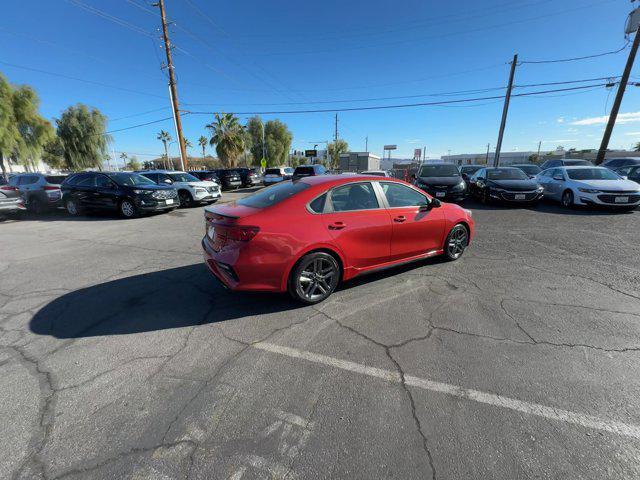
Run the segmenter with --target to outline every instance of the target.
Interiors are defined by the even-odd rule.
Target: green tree
[[[331,160],[331,165],[328,165],[328,167],[335,168],[339,165],[339,160],[340,154],[348,152],[349,148],[348,144],[345,140],[339,139],[335,142],[333,142],[328,145],[328,153]]]
[[[202,150],[202,159],[204,162],[205,158],[206,152],[206,147],[208,143],[208,141],[206,137],[204,136],[200,136],[198,140],[198,144],[199,144]]]
[[[264,124],[260,116],[253,116],[248,120],[246,128],[246,144],[255,162],[259,164],[264,155],[265,156],[263,145],[263,139],[265,135]]]
[[[286,124],[278,120],[270,120],[265,125],[265,140],[267,152],[267,162],[268,166],[273,166],[286,165],[293,137]]]
[[[63,148],[65,164],[68,169],[102,168],[102,163],[108,156],[107,146],[111,140],[110,136],[106,134],[107,117],[95,108],[90,108],[83,104],[77,104],[66,109],[58,120],[56,118],[57,133]]]
[[[54,169],[58,169],[63,170],[67,168],[65,163],[64,154],[64,148],[60,139],[57,134],[53,139],[44,146],[42,157],[43,161],[50,167]]]
[[[640,142],[639,142],[635,144],[634,151],[639,151],[640,153]]]
[[[128,157],[127,153],[123,152],[119,155],[120,160],[121,158],[123,162],[123,165],[126,165]]]
[[[193,144],[186,138],[184,138],[185,150],[188,150],[189,148],[193,148]]]
[[[236,166],[238,158],[244,151],[244,133],[243,129],[235,115],[228,113],[215,114],[215,121],[205,126],[211,133],[210,145],[215,146],[217,154],[221,162],[227,169]]]
[[[134,154],[126,164],[126,169],[134,171],[142,169],[141,168],[141,163],[140,163],[135,155]]]
[[[170,141],[171,143],[172,138],[168,132],[163,130],[162,130],[158,133],[156,138],[162,142],[164,147],[165,153],[164,159],[165,167],[166,169],[169,162],[168,149],[168,145]]]
[[[36,168],[38,161],[42,157],[45,146],[54,139],[54,132],[51,124],[39,114],[39,99],[32,87],[26,86],[13,87],[0,73],[0,165],[3,175],[7,176],[5,161],[11,158],[24,165],[27,170]]]

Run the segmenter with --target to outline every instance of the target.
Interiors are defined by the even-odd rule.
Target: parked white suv
[[[192,175],[187,172],[166,170],[150,170],[137,172],[159,185],[170,185],[175,188],[178,192],[181,207],[187,207],[196,204],[208,203],[213,203],[221,198],[221,192],[220,185],[214,181],[203,181]]]

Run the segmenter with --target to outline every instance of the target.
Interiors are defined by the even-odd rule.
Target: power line
[[[85,83],[128,92],[157,98],[164,98],[166,97],[145,92],[99,82],[66,75],[55,72],[14,64],[0,60],[0,64],[2,64],[11,67],[25,70],[49,75]]]
[[[626,49],[629,45],[629,40],[622,47],[616,50],[601,53],[578,57],[567,58],[563,59],[545,60],[527,61],[523,61],[519,62],[519,65],[524,64],[542,64],[559,63],[577,61],[601,57],[610,55],[614,55],[621,52]]]
[[[170,106],[164,106],[166,107],[162,107],[147,111],[129,115],[124,116],[112,119],[109,119],[109,122],[113,122],[135,117],[147,115],[147,114],[156,112],[164,110],[171,108]]]
[[[84,3],[78,0],[67,0],[67,2],[90,13],[108,20],[121,26],[128,29],[151,38],[156,38],[153,34],[147,31],[140,27],[120,18],[107,13],[92,6]]]
[[[238,115],[263,115],[286,114],[321,113],[351,111],[359,111],[406,108],[414,107],[443,105],[450,104],[502,99],[505,95],[494,96],[465,99],[447,100],[432,102],[426,102],[406,104],[385,105],[358,107],[348,107],[324,109],[293,110],[285,111],[269,111],[237,112],[226,112]],[[517,94],[513,94],[512,97],[520,97],[538,95],[550,93],[581,90],[608,85],[606,84],[598,84],[594,85],[579,86],[541,91],[533,92],[528,92]],[[186,113],[197,115],[209,115],[220,112],[211,112],[189,111]]]
[[[170,117],[166,117],[159,119],[155,120],[122,128],[108,131],[104,133],[104,135],[133,129],[138,128],[149,125],[154,124],[160,123],[169,120],[173,120],[173,116],[168,116]],[[181,112],[181,115],[185,115],[187,113]]]
[[[338,100],[323,100],[302,102],[264,103],[228,103],[224,104],[218,103],[214,104],[210,103],[184,103],[184,105],[195,106],[217,105],[252,106],[298,105],[305,105],[326,104],[341,103],[364,102],[429,97],[442,97],[486,93],[492,91],[504,90],[507,86],[493,87],[479,89],[463,90],[447,92],[431,93],[397,96],[350,99]],[[526,88],[546,86],[572,84],[606,80],[618,78],[618,76],[610,76],[608,77],[603,77],[575,80],[550,82],[533,84],[514,85],[514,88]]]

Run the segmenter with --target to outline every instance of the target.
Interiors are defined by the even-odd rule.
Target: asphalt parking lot
[[[640,211],[623,214],[564,210],[548,203],[534,209],[512,209],[472,204],[478,236],[461,260],[449,264],[435,259],[349,282],[321,305],[302,308],[284,296],[227,293],[209,274],[201,261],[202,207],[130,220],[100,215],[73,219],[61,214],[0,223],[0,478],[184,478],[203,479],[304,478],[395,479],[640,478]]]

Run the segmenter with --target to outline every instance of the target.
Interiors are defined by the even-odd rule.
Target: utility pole
[[[504,104],[502,117],[496,149],[494,160],[494,165],[495,167],[499,166],[499,160],[507,117],[513,84],[514,77],[515,71],[517,64],[518,55],[515,54],[512,61],[508,85]]]
[[[160,9],[164,43],[167,60],[167,67],[169,75],[169,84],[171,101],[175,125],[180,150],[181,160],[181,169],[184,170],[187,168],[187,160],[186,149],[182,129],[178,98],[171,52],[171,46],[168,34],[168,27],[166,19],[166,15],[164,5],[164,0],[160,0],[153,6],[158,6]]]
[[[333,158],[331,162],[332,167],[337,167],[337,165],[339,165],[339,155],[337,151],[338,131],[338,114],[336,111],[335,116],[335,124],[334,145],[334,156],[337,157],[335,162]],[[334,163],[338,164],[334,166]]]
[[[423,161],[427,160],[426,159],[426,146],[423,146],[422,162]]]
[[[490,149],[490,143],[488,143],[487,145],[487,149],[485,163],[488,167],[488,161]]]
[[[368,136],[366,136],[365,141],[365,152],[368,152]]]
[[[635,36],[629,55],[618,89],[611,111],[596,160],[596,165],[601,164],[604,160],[610,139],[617,117],[622,101],[640,42],[640,24],[636,31]]]
[[[536,159],[539,163],[541,147],[542,141],[539,141],[537,153]]]

